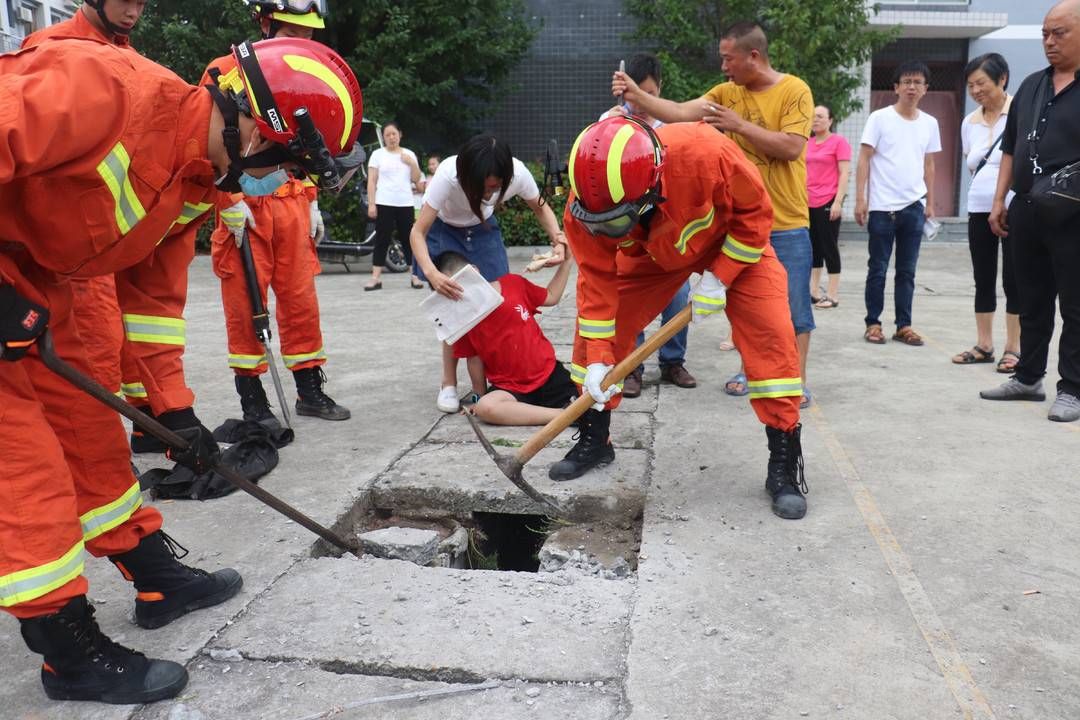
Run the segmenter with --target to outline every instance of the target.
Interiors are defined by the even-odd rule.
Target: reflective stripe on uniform
[[[129,180],[128,173],[130,158],[122,143],[117,143],[96,168],[113,196],[115,204],[115,219],[122,234],[127,234],[146,214]]]
[[[634,245],[634,240],[630,239],[625,240],[621,241],[617,244],[621,248],[627,248]]]
[[[685,254],[688,241],[695,235],[711,225],[715,217],[715,207],[710,207],[709,212],[703,217],[690,221],[682,230],[675,246],[680,254]]]
[[[722,312],[726,306],[726,298],[723,297],[719,298],[695,294],[692,296],[693,314],[702,316]]]
[[[146,398],[148,395],[144,385],[141,383],[135,382],[137,383],[121,383],[121,391],[124,396],[131,398]]]
[[[299,364],[314,360],[326,360],[326,354],[324,348],[320,348],[315,352],[281,356],[286,367],[290,369]]]
[[[228,360],[229,367],[240,369],[254,369],[267,362],[266,354],[254,355],[230,354]]]
[[[123,320],[126,338],[130,341],[174,345],[185,345],[186,331],[186,322],[181,318],[177,318],[131,314],[123,314]]]
[[[801,397],[803,393],[803,385],[800,377],[793,378],[782,378],[763,380],[751,380],[747,382],[750,399],[789,397]]]
[[[616,332],[615,319],[607,320],[601,320],[589,319],[578,317],[577,321],[579,335],[584,338],[599,339],[615,337]]]
[[[570,377],[573,382],[579,385],[584,385],[585,376],[587,371],[586,367],[571,363],[570,370]]]
[[[737,240],[733,236],[728,235],[722,248],[724,254],[737,261],[753,264],[759,261],[764,251],[764,247],[756,248],[745,244]]]
[[[91,510],[80,516],[83,532],[83,540],[87,542],[120,525],[128,519],[141,504],[142,500],[139,481],[136,481],[126,492],[117,499],[107,504]]]
[[[199,217],[209,210],[213,205],[209,203],[193,203],[185,202],[184,207],[174,224],[186,225]]]
[[[9,607],[36,599],[60,587],[81,575],[84,567],[84,543],[80,540],[58,560],[35,567],[0,576],[0,606]]]

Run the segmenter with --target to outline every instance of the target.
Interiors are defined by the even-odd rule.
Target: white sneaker
[[[438,395],[436,404],[438,409],[445,413],[454,413],[459,411],[460,404],[455,385],[442,387]]]

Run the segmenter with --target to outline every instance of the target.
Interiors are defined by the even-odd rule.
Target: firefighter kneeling
[[[806,508],[800,441],[799,405],[802,395],[799,359],[789,313],[784,272],[769,243],[773,209],[759,174],[735,143],[703,122],[666,125],[656,131],[635,118],[618,117],[595,123],[580,133],[570,154],[571,196],[565,210],[564,227],[579,269],[577,288],[578,312],[571,375],[598,403],[583,416],[579,441],[549,472],[551,479],[568,480],[615,459],[609,436],[610,412],[619,404],[618,385],[603,391],[599,387],[607,372],[633,349],[637,333],[656,317],[692,272],[703,274],[691,294],[695,322],[726,310],[735,342],[745,361],[752,407],[766,427],[770,455],[766,483],[775,515],[792,520],[804,517]]]

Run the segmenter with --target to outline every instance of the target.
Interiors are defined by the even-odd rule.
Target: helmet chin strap
[[[214,183],[219,189],[228,192],[240,192],[239,179],[245,169],[254,168],[270,167],[293,161],[293,157],[284,146],[276,144],[260,152],[244,157],[240,148],[239,116],[240,112],[236,96],[222,92],[216,84],[207,84],[206,87],[223,118],[222,140],[230,161],[227,172]]]
[[[106,0],[84,0],[87,5],[96,11],[106,30],[111,35],[129,36],[130,30],[113,23],[108,17],[105,10],[105,6]]]

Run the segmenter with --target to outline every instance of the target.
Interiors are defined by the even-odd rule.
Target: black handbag
[[[1036,95],[1036,109],[1034,125],[1028,136],[1029,144],[1029,157],[1033,165],[1033,181],[1028,197],[1042,219],[1050,226],[1060,226],[1080,214],[1080,161],[1069,164],[1050,175],[1046,175],[1038,163],[1038,145],[1043,129],[1046,125],[1049,108],[1046,102],[1046,97],[1051,81],[1048,75],[1042,82]]]

